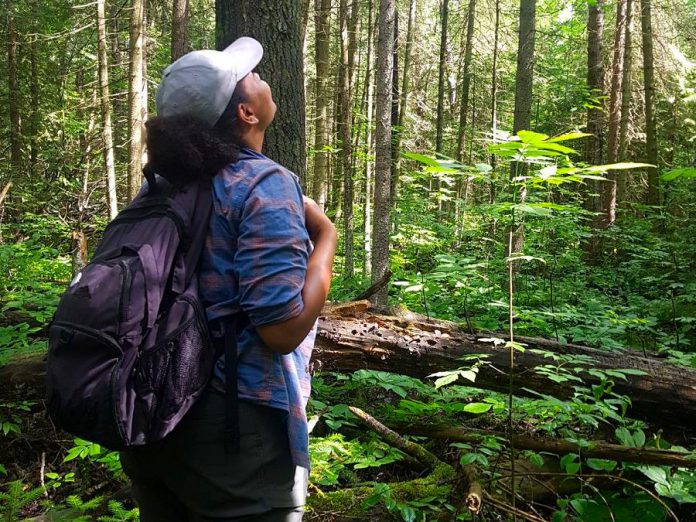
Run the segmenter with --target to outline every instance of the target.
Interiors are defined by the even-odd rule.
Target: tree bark
[[[646,145],[646,162],[655,166],[647,169],[648,175],[648,189],[646,199],[647,205],[658,205],[660,201],[657,147],[655,108],[654,62],[651,5],[651,0],[641,0],[641,18],[643,53],[643,70],[645,97]]]
[[[617,0],[616,25],[612,65],[609,110],[609,115],[607,149],[607,162],[611,164],[617,162],[619,149],[619,133],[621,117],[623,69],[625,48],[626,0]],[[616,220],[616,188],[617,178],[616,171],[609,171],[607,175],[607,181],[603,193],[604,199],[603,203],[604,219],[602,225],[606,227],[611,226]]]
[[[365,254],[363,268],[363,272],[366,277],[371,277],[373,243],[372,239],[373,215],[373,194],[374,164],[370,157],[374,146],[373,115],[375,86],[373,81],[374,73],[373,53],[376,25],[373,15],[373,0],[368,0],[368,20],[366,61],[365,84],[366,128],[365,145],[365,176],[364,217],[364,248]]]
[[[143,70],[145,62],[144,52],[145,48],[145,0],[132,0],[131,7],[129,49],[129,73],[128,96],[129,131],[128,152],[128,197],[129,201],[133,199],[141,188],[142,180],[142,162],[144,150],[144,112],[146,108],[143,103],[143,93],[145,86]]]
[[[696,468],[696,459],[683,452],[653,448],[637,448],[608,443],[600,440],[591,442],[587,446],[566,440],[553,439],[524,434],[513,434],[512,439],[513,445],[516,449],[550,453],[561,455],[572,453],[579,453],[585,458],[595,458],[652,465],[664,465],[691,468]],[[389,427],[402,433],[437,439],[471,443],[481,443],[488,437],[498,437],[502,440],[508,439],[508,434],[500,432],[474,429],[463,427],[428,424],[396,423],[388,423]]]
[[[320,317],[316,345],[311,365],[312,370],[350,372],[365,369],[393,372],[423,379],[436,372],[469,367],[462,360],[463,356],[479,355],[487,363],[480,367],[474,382],[460,380],[461,384],[478,388],[508,393],[508,382],[504,375],[509,369],[509,351],[491,342],[491,335],[470,334],[453,322],[430,319],[411,313],[383,307],[370,307],[366,301],[327,306]],[[578,345],[564,344],[540,338],[515,337],[516,342],[526,344],[526,350],[515,354],[515,374],[513,394],[530,395],[532,391],[564,399],[574,397],[576,381],[554,382],[535,370],[555,363],[544,354],[551,353],[558,357],[575,357],[575,360],[558,361],[558,365],[596,370],[626,369],[641,370],[645,375],[628,375],[626,381],[616,377],[613,392],[630,396],[632,403],[628,414],[662,427],[696,429],[696,369],[669,364],[660,359],[643,357],[630,350],[606,351]],[[42,354],[11,362],[0,369],[0,398],[19,393],[26,399],[41,398],[44,392],[44,363]],[[586,387],[598,383],[597,378],[581,372]],[[29,318],[13,318],[14,323],[22,321]]]
[[[7,11],[7,46],[8,68],[8,98],[10,129],[10,161],[15,170],[19,170],[22,160],[21,123],[20,98],[17,75],[18,58],[17,54],[18,36],[15,25],[15,21],[14,4],[13,0],[8,0],[6,7]]]
[[[586,142],[586,161],[591,164],[602,164],[604,135],[602,102],[604,91],[603,85],[604,81],[604,64],[602,43],[604,30],[604,6],[605,0],[598,0],[588,3],[587,72],[587,86],[591,98],[587,114],[587,131],[590,135]],[[596,204],[595,209],[600,210]]]
[[[398,14],[395,14],[394,23],[393,46],[392,88],[391,107],[391,156],[390,189],[390,208],[395,208],[397,203],[398,171],[398,167],[400,151],[399,152],[400,143],[399,138],[401,131],[398,125],[399,115],[399,103],[400,99],[399,88],[399,58],[398,53],[399,39]],[[393,220],[391,225],[396,226]]]
[[[188,0],[173,0],[172,17],[171,55],[171,61],[173,62],[188,52],[188,31],[189,19]]]
[[[354,188],[352,167],[353,161],[352,139],[353,115],[353,69],[357,44],[357,36],[356,32],[359,18],[359,2],[353,0],[349,12],[347,0],[340,0],[340,23],[341,72],[340,79],[340,111],[339,132],[342,150],[341,159],[341,168],[343,177],[344,275],[351,278],[354,274],[354,215],[353,211],[354,199]]]
[[[301,32],[301,3],[294,0],[216,0],[216,45],[221,50],[241,35],[255,37],[264,47],[264,57],[257,69],[272,87],[277,110],[274,121],[266,133],[264,151],[269,157],[293,171],[300,179],[303,184],[306,176],[306,160],[304,78]]]
[[[439,57],[438,78],[437,118],[436,125],[436,152],[442,152],[443,143],[444,98],[446,67],[446,59],[448,31],[447,32],[448,22],[448,6],[449,0],[442,0],[441,17],[441,25]]]
[[[315,149],[312,196],[321,208],[325,209],[327,196],[329,168],[329,153],[327,149],[329,145],[329,115],[330,95],[328,87],[329,81],[330,14],[330,0],[315,0],[315,29],[316,97],[316,110],[314,149]]]
[[[535,47],[535,22],[536,0],[520,0],[518,50],[518,54],[515,85],[515,98],[513,128],[515,134],[521,130],[529,130],[531,126],[531,111],[533,80],[533,71]],[[514,230],[512,240],[509,244],[508,255],[522,252],[524,240],[524,222],[511,224]],[[513,179],[524,174],[525,165],[520,162],[511,162],[510,178]],[[523,183],[519,189],[519,203],[524,203],[527,195],[526,187]]]
[[[590,164],[602,164],[604,130],[603,125],[604,63],[602,46],[604,27],[604,6],[605,0],[597,0],[588,4],[587,41],[587,86],[589,94],[586,131],[589,135],[586,140],[585,160]],[[605,182],[597,180],[588,180],[588,189],[585,194],[584,205],[585,209],[594,214],[592,220],[592,229],[600,228],[604,220],[602,195],[605,189]],[[599,260],[600,238],[594,234],[583,243],[583,248],[588,262],[595,263]]]
[[[535,46],[535,18],[536,0],[520,0],[518,51],[515,85],[515,99],[514,110],[513,133],[530,129],[531,121],[531,112],[533,77],[533,70]]]
[[[394,19],[395,15],[395,0],[380,0],[379,25],[376,68],[376,116],[375,177],[373,239],[372,266],[371,274],[373,283],[378,280],[387,272],[389,266],[390,191],[391,155],[391,111]],[[373,295],[373,301],[377,304],[386,304],[388,296],[388,286]]]
[[[105,0],[97,0],[97,17],[99,93],[102,121],[102,135],[106,182],[107,189],[106,194],[109,216],[112,220],[117,215],[118,211],[114,157],[111,115],[108,62],[106,47],[105,4]]]
[[[361,309],[356,305],[344,312],[340,308],[321,318],[313,369],[347,372],[365,368],[399,373],[423,379],[434,373],[466,366],[461,359],[465,355],[484,354],[488,363],[480,368],[474,383],[462,379],[461,384],[502,392],[508,392],[508,382],[499,372],[507,373],[509,366],[509,351],[486,340],[480,335],[469,334],[452,322],[431,320],[409,313],[401,317],[384,315],[379,308]],[[514,394],[527,395],[529,390],[561,398],[572,398],[576,382],[553,382],[534,369],[554,363],[537,350],[563,356],[580,356],[587,359],[585,363],[564,363],[589,369],[631,369],[643,371],[646,375],[634,376],[628,375],[626,380],[615,378],[614,392],[627,395],[631,398],[630,415],[647,420],[659,426],[695,428],[696,400],[696,370],[667,363],[659,359],[642,357],[630,350],[610,352],[578,345],[564,344],[544,339],[516,337],[516,341],[527,345],[526,351],[515,354]],[[598,379],[582,372],[586,387],[597,383]]]
[[[467,25],[464,54],[464,59],[462,75],[462,85],[461,96],[460,117],[458,133],[457,154],[457,158],[460,162],[463,161],[463,156],[465,148],[467,120],[468,116],[470,77],[470,67],[472,55],[476,0],[469,0],[469,4],[467,16]],[[495,68],[497,64],[492,65]]]
[[[492,60],[491,89],[491,120],[492,138],[493,144],[497,143],[497,71],[498,49],[499,36],[500,16],[500,0],[495,0],[495,12],[493,54]],[[489,184],[489,202],[494,204],[495,198],[495,187],[492,178]],[[495,155],[491,154],[491,165],[494,171],[497,165],[497,160]]]
[[[631,83],[632,67],[632,38],[633,0],[626,0],[626,16],[624,46],[625,44],[622,78],[621,115],[619,131],[618,161],[624,161],[626,157],[626,153],[628,138],[628,126],[630,118]],[[619,204],[625,200],[626,179],[627,175],[626,170],[621,170],[617,172],[617,190],[616,199]]]
[[[30,111],[31,116],[30,125],[29,162],[29,168],[31,175],[35,174],[38,161],[38,138],[41,119],[40,96],[39,58],[38,54],[39,50],[38,35],[39,31],[38,0],[31,1],[31,9],[34,20],[34,34],[31,38],[30,51],[30,70],[31,74],[30,91]]]

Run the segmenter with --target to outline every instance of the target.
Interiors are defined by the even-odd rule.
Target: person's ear
[[[252,107],[248,104],[244,103],[239,103],[237,110],[237,116],[238,120],[248,125],[255,125],[259,123],[259,120]]]

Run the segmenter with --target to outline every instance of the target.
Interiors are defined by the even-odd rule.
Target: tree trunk
[[[409,14],[404,52],[404,63],[402,71],[402,83],[400,96],[398,126],[403,131],[406,109],[406,105],[410,88],[410,79],[409,75],[414,36],[414,27],[417,10],[417,4],[416,0],[410,0]]]
[[[327,306],[319,322],[316,345],[311,363],[312,371],[335,371],[348,373],[362,369],[386,371],[424,379],[436,372],[469,368],[461,358],[478,354],[485,363],[479,369],[474,382],[460,378],[460,385],[508,393],[508,380],[499,372],[507,373],[509,368],[509,351],[491,342],[494,336],[471,334],[452,322],[431,319],[410,313],[393,309],[369,306],[366,301]],[[526,350],[515,354],[515,374],[513,394],[535,396],[529,390],[564,399],[574,397],[578,383],[571,380],[555,382],[536,370],[543,368],[549,370],[569,368],[583,368],[582,377],[587,388],[599,382],[585,370],[639,370],[642,375],[626,375],[626,380],[606,376],[614,382],[613,392],[626,395],[633,401],[628,414],[665,428],[684,428],[693,431],[696,426],[693,420],[696,415],[696,369],[669,364],[660,359],[643,357],[631,350],[605,351],[578,345],[563,344],[545,339],[516,337],[516,341],[526,345]],[[42,398],[44,393],[44,357],[40,354],[32,358],[23,358],[0,368],[0,397],[5,399],[19,391],[24,399]],[[7,313],[0,321],[3,326],[11,316]],[[11,319],[16,322],[33,319],[23,317]]]
[[[38,38],[39,28],[38,5],[37,0],[31,1],[31,9],[34,20],[34,34],[31,39],[30,50],[30,69],[31,73],[30,82],[30,110],[31,118],[30,122],[29,165],[29,170],[31,175],[35,174],[38,161],[38,138],[41,119],[40,94],[39,59],[39,47]]]
[[[585,144],[585,159],[587,163],[596,165],[602,164],[603,150],[603,122],[604,64],[602,46],[604,26],[604,6],[605,0],[597,0],[588,4],[587,43],[587,86],[589,94],[586,129],[588,134]],[[588,180],[588,189],[585,195],[584,206],[587,211],[594,213],[592,224],[593,229],[601,227],[604,220],[602,213],[602,195],[605,189],[605,182],[597,180]],[[596,263],[600,256],[600,238],[594,234],[583,243],[583,248],[588,262]]]
[[[306,176],[306,162],[304,76],[301,35],[301,3],[294,0],[216,0],[216,18],[217,48],[224,48],[237,38],[244,35],[256,38],[264,46],[264,58],[259,65],[258,70],[271,86],[277,107],[277,112],[274,121],[266,133],[264,151],[269,157],[293,171],[300,179],[303,184]]]
[[[188,29],[189,21],[188,0],[173,0],[172,17],[171,55],[171,61],[173,62],[188,52]]]
[[[631,81],[632,67],[632,36],[633,0],[626,0],[626,15],[624,45],[624,61],[622,69],[622,85],[621,108],[621,116],[619,130],[619,144],[617,157],[619,161],[624,161],[626,157],[628,126],[630,118]],[[621,170],[617,172],[617,189],[616,198],[618,205],[625,200],[626,178],[627,174],[625,170]]]
[[[133,199],[141,188],[142,180],[142,158],[144,150],[144,142],[143,93],[145,86],[143,70],[144,65],[145,29],[145,0],[132,0],[131,5],[129,53],[128,113],[129,117],[128,166],[128,197],[129,201]]]
[[[463,161],[463,156],[465,148],[466,132],[468,113],[470,78],[470,67],[472,55],[476,0],[469,0],[469,4],[467,16],[467,25],[464,54],[464,61],[462,75],[462,85],[461,96],[460,117],[458,133],[457,154],[457,158],[460,162]],[[494,69],[498,64],[493,64]]]
[[[97,0],[97,17],[99,93],[102,121],[102,137],[107,191],[106,195],[110,218],[113,219],[118,213],[114,159],[111,114],[108,63],[106,45],[105,0]]]
[[[494,37],[492,62],[491,95],[491,127],[493,144],[497,143],[497,71],[498,51],[500,16],[500,0],[495,0],[495,8]],[[489,202],[492,203],[495,201],[495,189],[492,177],[489,186],[490,193],[489,196]],[[495,155],[491,154],[491,165],[494,171],[497,164]]]
[[[626,6],[627,0],[618,0],[616,16],[616,31],[615,29],[610,92],[607,156],[607,162],[611,164],[617,162],[619,149],[619,132],[621,117],[623,69],[624,62],[625,42]],[[604,198],[603,209],[605,217],[602,225],[606,227],[611,226],[616,220],[616,184],[617,180],[616,171],[611,171],[607,173],[608,181],[605,185],[603,193]]]
[[[341,65],[339,77],[339,134],[342,151],[340,165],[343,176],[344,273],[344,277],[352,277],[354,273],[354,251],[353,244],[354,224],[353,207],[354,192],[352,166],[352,150],[353,80],[353,72],[354,56],[356,45],[356,26],[359,13],[359,2],[353,0],[349,13],[347,0],[340,0],[339,16],[340,30]]]
[[[448,31],[448,6],[449,0],[442,0],[441,17],[441,34],[439,54],[438,83],[437,115],[436,128],[436,152],[442,152],[443,142],[444,99],[446,66],[446,59]]]
[[[656,166],[648,168],[648,188],[646,200],[647,205],[656,205],[660,204],[657,146],[655,107],[654,63],[653,50],[653,42],[651,8],[651,0],[641,0],[641,18],[643,53],[643,71],[645,95],[646,146],[646,162]]]
[[[530,129],[533,77],[533,70],[535,46],[535,18],[536,0],[520,0],[519,29],[517,63],[515,86],[515,99],[514,110],[513,133]]]
[[[373,283],[378,280],[387,272],[389,266],[390,191],[391,155],[391,104],[395,6],[395,0],[380,0],[379,25],[376,70],[376,124],[374,213],[372,267],[371,274]],[[388,285],[372,296],[376,304],[386,304],[388,296]]]
[[[364,209],[364,248],[365,254],[363,268],[364,277],[371,277],[372,263],[372,250],[373,192],[374,164],[370,157],[374,143],[373,121],[374,91],[373,73],[374,63],[372,59],[374,35],[377,24],[373,20],[373,0],[368,0],[368,21],[367,42],[365,83],[366,113],[365,164],[365,186]]]
[[[8,0],[6,7],[7,9],[7,45],[8,67],[8,98],[10,129],[10,161],[17,174],[22,161],[21,138],[21,122],[20,99],[17,76],[17,70],[18,60],[17,51],[18,37],[14,20],[14,4],[13,0]]]
[[[586,161],[591,164],[602,164],[603,150],[603,117],[602,102],[604,91],[603,85],[604,81],[604,64],[602,46],[604,27],[604,6],[605,0],[598,0],[588,3],[587,72],[587,86],[591,98],[587,114],[587,131],[590,135],[586,142]],[[592,209],[601,210],[595,202]]]
[[[328,87],[329,81],[330,16],[330,0],[315,0],[315,52],[316,74],[316,112],[314,150],[315,149],[312,196],[323,210],[326,204],[329,169],[329,153],[327,149],[329,145],[329,115],[330,95]]]
[[[521,130],[529,130],[531,125],[531,111],[533,80],[533,70],[535,47],[535,20],[536,0],[520,0],[518,49],[518,53],[515,86],[515,98],[513,128],[515,134]],[[509,244],[508,255],[522,252],[524,239],[524,223],[511,224],[514,230],[512,240]],[[523,174],[525,166],[519,162],[512,162],[510,175],[513,179]],[[524,203],[527,193],[525,185],[521,185],[519,191],[519,202]]]
[[[399,149],[400,144],[399,139],[401,130],[398,126],[399,114],[399,103],[400,99],[399,88],[399,59],[398,52],[399,40],[398,15],[395,14],[394,23],[393,48],[392,85],[391,110],[391,157],[390,190],[390,208],[395,208],[397,203],[398,171],[398,165],[400,152]],[[396,222],[392,219],[392,226]]]

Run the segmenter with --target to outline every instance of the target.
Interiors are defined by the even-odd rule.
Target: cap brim
[[[240,80],[253,70],[259,63],[263,56],[263,48],[259,42],[253,38],[249,37],[240,37],[227,47],[222,52],[233,56],[237,71],[238,80]]]

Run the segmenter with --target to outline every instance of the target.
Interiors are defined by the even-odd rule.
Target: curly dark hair
[[[245,101],[244,95],[236,89],[224,112],[212,128],[206,123],[192,115],[162,116],[150,118],[146,124],[146,141],[148,153],[148,163],[145,168],[160,175],[176,186],[203,177],[212,177],[222,168],[236,161],[240,150],[236,113],[238,105]]]

